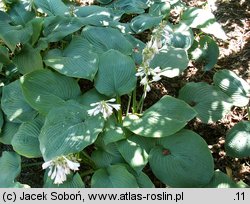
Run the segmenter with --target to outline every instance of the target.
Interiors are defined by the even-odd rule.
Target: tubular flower
[[[153,68],[155,69],[150,68],[144,69],[146,68],[140,67],[138,70],[138,72],[136,74],[137,77],[141,77],[141,79],[140,84],[146,87],[146,91],[149,92],[151,90],[150,85],[150,83],[159,81],[160,79],[161,81],[161,69],[159,67]],[[151,77],[151,81],[150,79]]]
[[[112,98],[112,99],[104,101],[104,100],[99,102],[90,104],[90,106],[95,106],[95,108],[88,110],[88,114],[91,116],[94,116],[98,114],[98,113],[102,113],[103,116],[105,120],[110,116],[111,116],[113,112],[113,108],[114,109],[118,111],[120,108],[120,104],[114,104],[112,103],[116,101],[116,99]]]
[[[43,162],[42,168],[45,169],[49,168],[48,176],[53,180],[54,180],[54,184],[61,184],[65,181],[67,180],[67,174],[68,176],[71,172],[71,170],[75,171],[79,170],[80,165],[76,160],[74,157],[69,158],[69,159],[64,156],[59,156],[61,157],[56,157],[56,158],[51,160],[44,163]],[[71,161],[72,160],[74,161]]]

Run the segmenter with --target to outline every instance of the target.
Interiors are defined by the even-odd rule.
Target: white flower
[[[54,184],[61,184],[65,181],[67,180],[67,174],[68,176],[71,172],[72,169],[74,171],[79,170],[80,165],[78,162],[74,162],[64,156],[62,156],[46,162],[44,164],[43,162],[42,168],[45,169],[49,168],[48,176],[53,180],[54,180]],[[71,158],[74,159],[75,161],[75,158]]]
[[[152,82],[156,82],[160,80],[161,80],[161,71],[160,67],[157,67],[153,69],[151,68],[146,68],[148,69],[141,67],[140,66],[136,74],[137,77],[141,77],[141,79],[140,84],[146,87],[146,91],[149,92],[151,90],[150,85]],[[152,80],[149,79],[152,78]]]
[[[94,116],[100,113],[102,113],[103,116],[105,120],[110,116],[111,116],[113,112],[113,108],[118,111],[120,108],[120,104],[114,104],[112,103],[116,101],[113,97],[112,99],[105,101],[104,100],[99,102],[90,104],[90,106],[96,106],[95,108],[88,110],[88,114],[91,116]]]

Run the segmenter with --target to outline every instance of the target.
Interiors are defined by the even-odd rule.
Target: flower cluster
[[[112,104],[117,100],[113,98],[112,99],[105,101],[104,100],[99,102],[90,104],[90,106],[96,106],[95,108],[88,110],[88,114],[91,116],[94,116],[100,113],[102,113],[103,116],[105,120],[110,116],[111,116],[113,112],[113,108],[114,109],[118,111],[120,108],[120,104]]]
[[[79,170],[80,165],[77,161],[75,157],[71,156],[68,156],[68,158],[64,156],[59,156],[61,157],[56,157],[56,158],[51,160],[44,163],[43,162],[42,168],[45,169],[49,168],[48,176],[53,180],[54,180],[54,184],[61,184],[65,181],[67,180],[67,174],[68,176],[71,172],[71,170],[75,171]]]
[[[140,84],[146,87],[146,91],[149,92],[151,90],[150,85],[150,83],[159,81],[161,78],[161,69],[159,67],[153,68],[155,69],[150,68],[146,69],[142,67],[141,66],[138,70],[138,72],[136,74],[137,77],[141,77],[141,79]],[[150,81],[149,77],[153,78]]]
[[[146,46],[143,51],[143,60],[142,64],[138,69],[136,76],[141,78],[140,84],[144,86],[145,87],[145,91],[148,92],[151,90],[150,85],[153,82],[159,81],[161,78],[161,71],[160,67],[150,68],[150,63],[156,54],[160,52],[163,49],[167,49],[166,44],[167,46],[169,35],[168,31],[165,28],[165,23],[163,23],[153,31],[153,34],[151,39],[146,45]],[[163,45],[163,42],[165,42],[165,45]]]

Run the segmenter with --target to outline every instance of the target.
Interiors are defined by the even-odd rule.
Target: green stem
[[[130,94],[129,97],[127,108],[126,115],[128,115],[130,109],[131,101],[132,98]]]
[[[118,121],[121,125],[122,123],[122,106],[118,111]],[[117,96],[117,103],[121,105],[121,97],[119,96]]]
[[[137,94],[136,91],[137,93],[136,87],[133,92],[133,101],[132,112],[133,114],[137,112],[137,105],[136,94]]]
[[[144,88],[144,92],[141,99],[140,100],[140,101],[137,108],[138,108],[137,112],[139,110],[140,115],[141,114],[143,110],[144,101],[146,97],[147,90],[146,89],[147,85],[145,85]]]
[[[22,164],[22,168],[32,167],[35,166],[41,165],[45,162],[37,162],[33,163],[27,164]]]

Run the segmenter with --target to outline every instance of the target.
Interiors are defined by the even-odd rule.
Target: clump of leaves
[[[172,78],[180,75],[187,67],[190,60],[203,61],[205,71],[212,69],[219,55],[218,47],[213,37],[225,40],[226,35],[212,13],[201,9],[188,7],[180,0],[171,1],[123,0],[98,0],[96,5],[80,6],[72,1],[50,0],[37,0],[31,1],[20,0],[16,1],[4,1],[0,9],[0,66],[1,76],[0,143],[12,145],[14,152],[3,152],[0,161],[0,187],[28,187],[16,181],[21,169],[21,156],[29,158],[41,158],[45,161],[41,166],[44,170],[44,187],[84,188],[83,176],[91,176],[90,187],[131,187],[152,188],[154,184],[146,173],[145,168],[151,168],[152,172],[161,182],[170,187],[221,187],[220,182],[228,181],[226,187],[238,186],[222,173],[214,172],[213,158],[206,143],[201,136],[185,127],[189,121],[196,117],[206,124],[223,118],[232,106],[245,107],[249,102],[250,87],[246,82],[227,69],[216,72],[212,86],[203,82],[186,84],[179,92],[179,97],[165,96],[147,110],[143,109],[144,100],[151,89],[151,83],[161,80],[162,76]],[[249,156],[249,122],[242,122],[234,127],[228,134],[227,151],[229,155],[240,157]],[[94,83],[93,89],[86,90],[78,84],[84,79]],[[172,10],[179,10],[180,19],[173,24],[169,19]],[[144,43],[139,37],[146,33],[150,33],[148,42]],[[138,81],[143,90],[142,96],[136,93]],[[194,35],[193,28],[203,31],[198,35]],[[127,96],[128,100],[125,105],[121,96]],[[129,22],[124,22],[124,16],[129,16]]]

